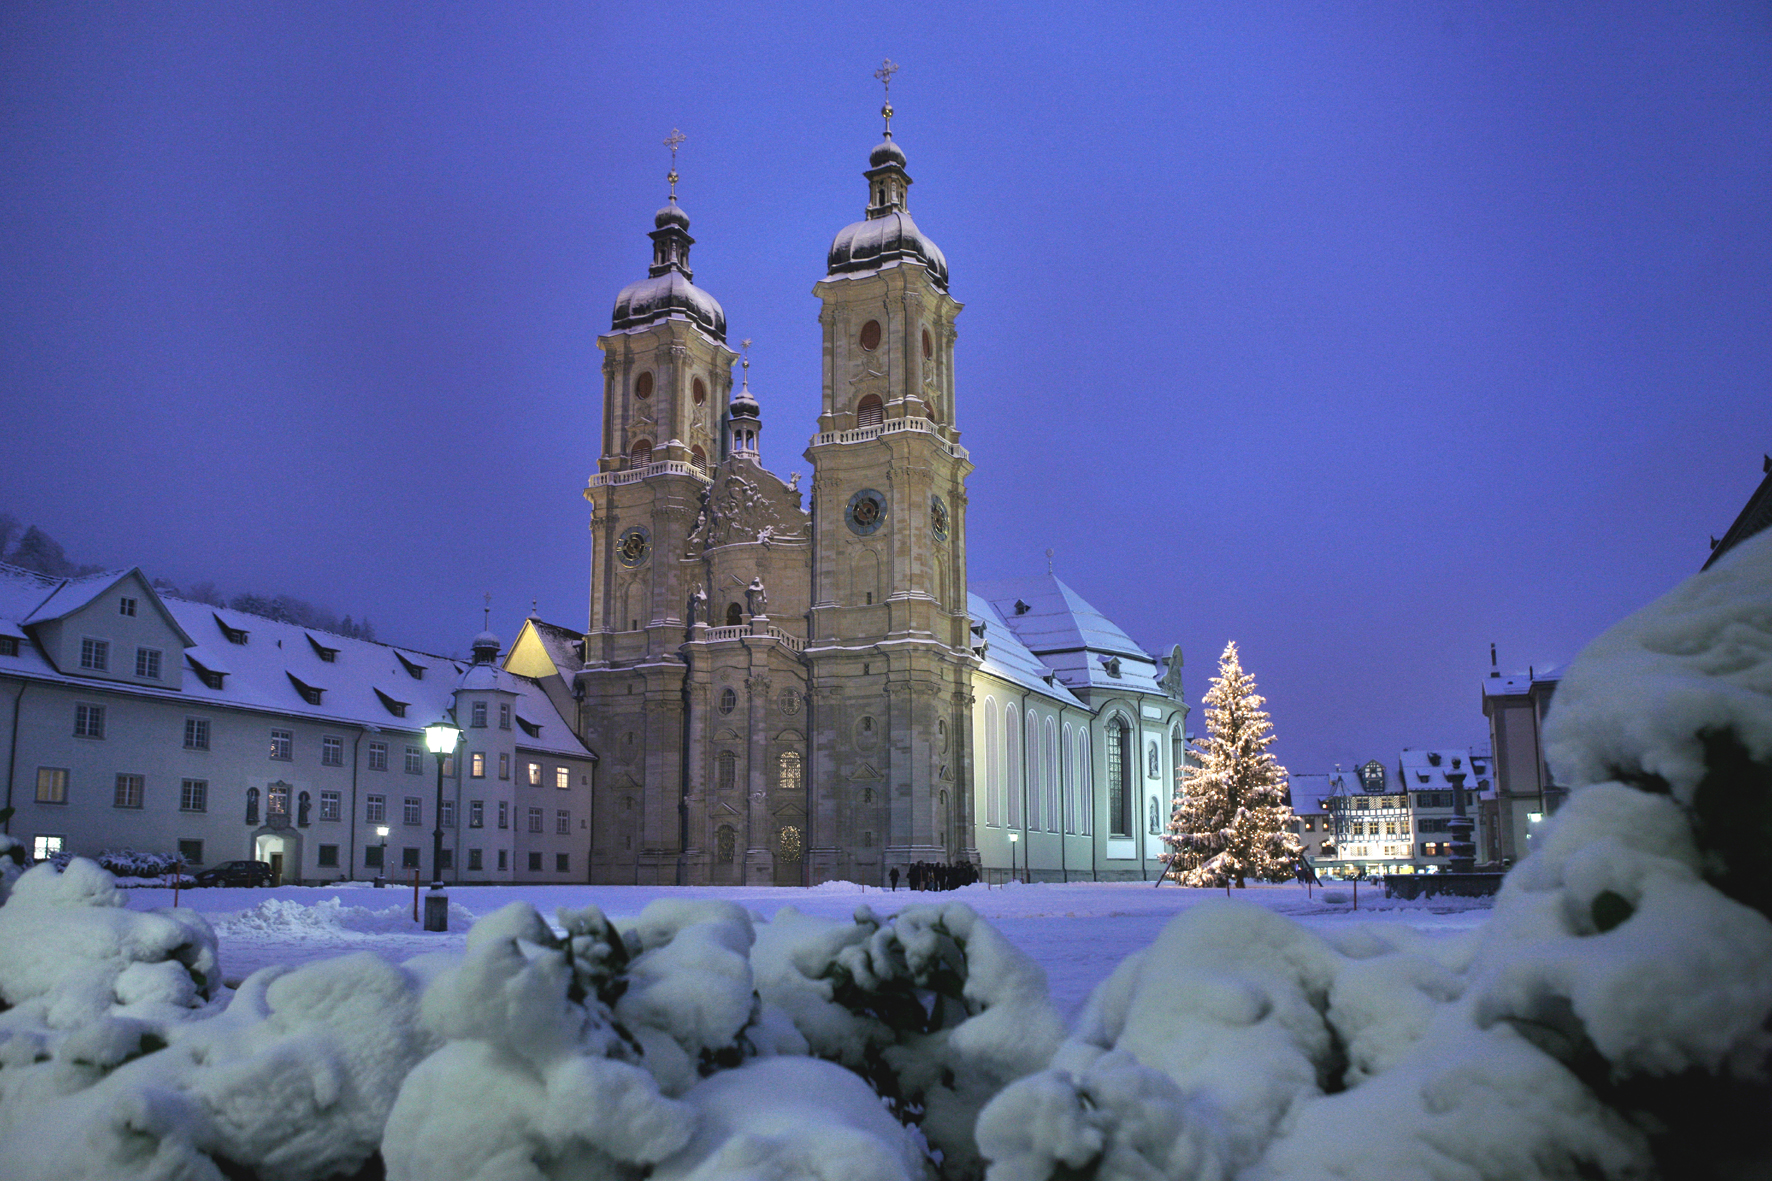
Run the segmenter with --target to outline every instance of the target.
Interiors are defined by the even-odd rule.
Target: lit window
[[[80,663],[82,669],[94,671],[106,671],[108,664],[108,641],[85,638],[82,641]]]
[[[570,835],[571,831],[569,810],[557,810],[556,817],[556,835]]]
[[[208,750],[210,746],[210,723],[208,719],[194,718],[186,718],[184,725],[184,748],[194,750]]]
[[[37,774],[36,802],[61,804],[66,802],[69,773],[67,769],[40,767]]]
[[[485,755],[481,752],[472,752],[471,757],[471,763],[470,776],[477,779],[485,777]]]
[[[366,796],[366,807],[365,818],[367,822],[374,823],[385,822],[386,814],[386,797],[378,794],[371,794]]]
[[[527,780],[529,785],[539,787],[542,783],[542,765],[534,762],[527,763]]]
[[[470,805],[470,817],[469,826],[476,828],[484,827],[484,803],[480,800],[471,800]]]
[[[64,837],[57,835],[37,835],[33,842],[33,860],[39,862],[45,861],[62,852],[64,848]]]
[[[781,791],[790,795],[799,792],[801,785],[801,755],[796,751],[785,751],[780,755],[778,771],[778,787]]]
[[[274,783],[267,788],[268,807],[267,811],[268,815],[287,815],[289,811],[289,800],[290,788],[288,784]]]
[[[320,794],[320,819],[330,821],[337,821],[341,819],[342,809],[342,803],[341,792],[334,790],[323,790]]]
[[[200,779],[185,779],[181,781],[180,800],[180,810],[187,812],[206,812],[208,781]]]
[[[406,746],[405,751],[405,771],[409,774],[421,774],[423,770],[423,750],[415,746]]]
[[[471,726],[480,728],[484,728],[487,724],[487,707],[485,702],[474,702],[472,705]]]
[[[322,764],[328,766],[342,766],[342,739],[334,736],[324,736],[322,740]],[[384,766],[385,770],[385,748],[384,750]]]
[[[77,704],[74,736],[101,739],[104,735],[105,707],[81,703]]]
[[[292,760],[293,742],[293,732],[288,730],[275,729],[271,730],[270,758],[274,760],[287,761]]]
[[[1529,812],[1527,818],[1530,823],[1537,823],[1543,820],[1544,814],[1540,812]]]
[[[555,767],[555,784],[557,789],[562,790],[568,790],[570,787],[570,769],[564,766]]]
[[[403,803],[403,823],[407,825],[417,825],[422,823],[421,809],[422,805],[420,797],[405,797]]]
[[[137,600],[132,597],[121,597],[119,602],[120,608],[120,614],[124,616],[134,617],[137,613]]]
[[[161,667],[162,653],[158,650],[146,648],[138,648],[136,655],[136,676],[140,678],[159,680],[161,676]]]
[[[121,808],[141,808],[143,804],[144,784],[143,777],[138,774],[119,773],[116,777],[115,786],[114,806]]]
[[[528,832],[538,834],[543,832],[543,809],[538,807],[530,807],[528,811]]]

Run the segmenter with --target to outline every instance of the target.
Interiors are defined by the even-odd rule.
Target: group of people
[[[968,861],[956,864],[919,862],[908,867],[903,876],[910,890],[942,891],[954,889],[977,882],[979,878],[978,867]],[[900,879],[900,870],[894,866],[888,874],[892,889],[896,892]]]

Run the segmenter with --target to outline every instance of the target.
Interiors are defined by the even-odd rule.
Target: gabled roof
[[[579,631],[529,617],[505,656],[505,667],[512,667],[514,658],[522,662],[522,675],[533,676],[557,675],[569,676],[583,666],[582,644],[583,636]],[[543,660],[549,668],[543,669]]]
[[[1057,678],[1054,672],[1022,643],[992,604],[977,593],[968,592],[968,605],[973,627],[983,626],[982,638],[974,632],[972,639],[974,647],[984,644],[985,652],[980,671],[1044,696],[1059,704],[1086,708]]]
[[[1053,574],[1025,578],[994,580],[973,584],[973,589],[994,607],[998,615],[1032,654],[1056,671],[1060,680],[1068,687],[1162,693],[1157,662],[1118,627]]]
[[[127,570],[104,572],[85,576],[55,580],[56,584],[29,614],[17,620],[20,625],[28,627],[61,619],[80,610],[124,581],[133,577],[138,581],[142,591],[169,625],[178,632],[187,647],[195,642],[173,613],[166,607],[159,594],[138,567]],[[10,571],[20,569],[15,567],[5,567]],[[33,572],[18,571],[25,575]]]

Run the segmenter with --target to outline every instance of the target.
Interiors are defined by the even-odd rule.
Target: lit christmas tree
[[[1220,887],[1232,881],[1241,889],[1247,878],[1274,881],[1292,878],[1303,849],[1290,828],[1292,813],[1288,800],[1287,773],[1267,751],[1275,736],[1252,677],[1241,668],[1235,643],[1230,642],[1221,657],[1218,675],[1205,696],[1206,741],[1196,742],[1183,772],[1183,791],[1174,801],[1164,860],[1182,885]]]

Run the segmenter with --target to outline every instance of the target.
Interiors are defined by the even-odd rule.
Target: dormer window
[[[517,723],[521,728],[525,734],[532,738],[539,738],[541,733],[541,725],[532,723],[522,718],[519,714],[516,718]]]
[[[1430,765],[1438,767],[1441,763],[1443,757],[1437,752],[1428,752],[1427,757]]]
[[[1031,611],[1031,605],[1020,599],[1016,599],[1013,610],[1015,615],[1020,616],[1025,614]]]
[[[222,690],[226,673],[210,669],[195,659],[187,655],[187,660],[190,666],[205,686],[214,690]]]
[[[393,717],[405,717],[408,703],[397,700],[376,688],[375,693],[383,706]]]
[[[319,687],[311,685],[298,678],[292,673],[286,673],[287,677],[306,703],[317,706],[322,703],[324,690]]]
[[[1106,672],[1111,677],[1117,678],[1121,676],[1121,662],[1119,657],[1108,657],[1103,660],[1103,664]]]
[[[415,680],[422,680],[425,672],[425,666],[415,663],[396,650],[395,654],[406,672]]]
[[[238,645],[247,645],[249,638],[249,631],[233,627],[228,624],[218,615],[214,615],[215,622],[228,642]]]
[[[322,644],[309,633],[307,637],[316,655],[324,662],[331,663],[335,662],[339,653],[339,649]]]

